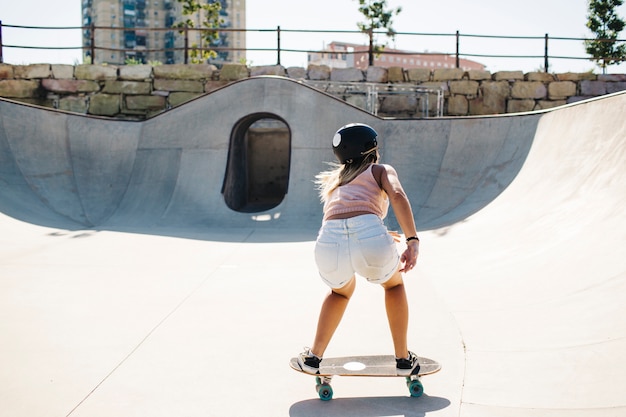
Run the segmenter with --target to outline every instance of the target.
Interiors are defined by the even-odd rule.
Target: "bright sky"
[[[519,2],[499,0],[387,0],[390,6],[404,8],[394,19],[394,29],[398,32],[423,33],[452,35],[458,30],[461,34],[476,35],[542,37],[547,33],[551,37],[593,37],[585,25],[587,18],[587,0],[526,0]],[[317,0],[313,2],[290,0],[246,0],[247,29],[275,29],[278,25],[283,30],[308,30],[350,31],[357,30],[356,23],[363,20],[356,0]],[[59,27],[77,27],[81,25],[81,0],[0,0],[0,19],[4,25]],[[545,40],[501,40],[470,37],[460,37],[460,53],[491,55],[529,55],[543,57]],[[56,46],[81,46],[80,31],[36,30],[5,28],[1,31],[4,45]],[[365,44],[367,40],[363,34],[322,33],[306,34],[283,32],[281,36],[281,49],[300,49],[319,50],[332,41],[341,41]],[[3,49],[4,62],[14,64],[45,63],[81,63],[80,50],[52,51],[10,48]],[[406,50],[454,53],[457,44],[454,36],[430,36],[398,35],[390,46]],[[543,58],[512,58],[468,57],[486,65],[489,71],[515,70],[534,71],[543,67]],[[549,54],[556,56],[586,57],[582,41],[549,40]],[[582,72],[594,69],[597,74],[601,71],[587,60],[573,60],[551,59],[551,72]],[[247,48],[276,48],[276,33],[248,32]],[[271,65],[277,62],[276,52],[248,52],[249,65]],[[306,66],[306,54],[282,52],[281,59],[282,66]],[[609,67],[608,73],[626,73],[626,64]],[[626,5],[618,9],[619,16],[626,19]],[[620,35],[620,39],[626,38],[626,31]]]

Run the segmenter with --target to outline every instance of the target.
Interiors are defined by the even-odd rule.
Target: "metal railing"
[[[185,64],[192,48],[189,44],[189,34],[207,29],[189,28],[108,27],[93,26],[71,27],[46,27],[7,25],[0,22],[0,63],[4,62],[3,50],[11,48],[50,50],[81,50],[83,56],[91,56],[91,64],[96,64],[96,51],[112,51],[122,53],[137,52],[137,48],[116,48],[96,44],[96,32],[101,31],[122,31],[169,32],[182,39],[183,46],[174,46],[167,48],[154,48],[142,47],[141,51],[146,53],[182,51]],[[570,56],[551,51],[551,41],[577,42],[582,44],[586,41],[597,41],[597,39],[564,37],[551,37],[547,34],[540,36],[503,36],[456,33],[428,33],[396,32],[395,38],[411,39],[424,37],[431,38],[447,38],[455,40],[453,50],[433,52],[402,51],[394,50],[392,54],[454,56],[456,67],[460,67],[460,58],[504,58],[541,60],[544,71],[548,73],[552,60],[574,60],[597,61],[605,58],[593,59],[589,56]],[[218,32],[244,32],[248,34],[274,34],[274,45],[260,48],[241,48],[218,46],[211,46],[194,48],[200,50],[223,52],[238,51],[275,53],[275,63],[281,66],[281,55],[287,53],[350,54],[363,53],[359,51],[342,51],[318,49],[305,49],[282,46],[286,37],[302,34],[336,34],[370,36],[385,35],[385,32],[376,32],[364,33],[359,31],[337,30],[307,30],[283,29],[279,26],[273,29],[242,29],[220,28]],[[82,35],[89,33],[90,44],[78,46],[40,46],[19,44],[16,40],[10,39],[7,43],[3,38],[3,28],[47,31],[52,30],[80,30]],[[523,40],[542,43],[542,49],[532,54],[504,54],[467,51],[464,42],[472,43],[475,39],[483,41],[492,40],[516,41]],[[385,55],[385,50],[373,52],[371,45],[368,54],[371,63],[375,54]],[[600,40],[608,42],[626,42],[626,38],[615,40]],[[613,61],[622,62],[626,59],[613,59]]]
[[[444,91],[440,88],[427,88],[410,85],[400,85],[362,82],[343,82],[304,80],[305,84],[349,102],[375,115],[379,114],[381,103],[385,98],[400,97],[413,99],[416,103],[415,107],[416,113],[414,117],[427,118],[431,116],[439,117],[443,117],[444,101]],[[356,102],[350,99],[357,98]],[[363,101],[358,101],[359,97]]]

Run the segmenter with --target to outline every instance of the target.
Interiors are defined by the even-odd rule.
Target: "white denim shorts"
[[[389,280],[396,271],[401,260],[394,240],[380,218],[373,214],[366,214],[346,219],[328,220],[323,223],[318,235],[315,247],[315,258],[320,275],[324,282],[332,288],[340,288],[347,284],[350,279],[355,273],[365,278],[370,282],[380,284]]]

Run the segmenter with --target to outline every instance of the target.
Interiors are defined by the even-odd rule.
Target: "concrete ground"
[[[59,208],[72,197],[51,186],[31,189],[58,198],[39,207],[27,212],[28,192],[22,183],[37,184],[34,179],[16,180],[16,170],[8,168],[9,150],[16,150],[16,133],[7,133],[9,111],[4,112],[0,206],[13,217],[0,214],[0,409],[5,416],[340,416],[585,417],[626,415],[626,220],[623,209],[626,205],[626,95],[619,94],[539,114],[513,116],[503,120],[464,118],[458,131],[477,131],[496,124],[497,132],[529,129],[530,145],[520,167],[514,164],[474,170],[485,185],[478,198],[440,191],[463,183],[463,169],[489,153],[466,139],[448,140],[447,162],[429,174],[435,184],[428,200],[418,196],[418,179],[406,178],[407,191],[413,200],[431,202],[414,204],[419,224],[442,224],[423,228],[419,266],[405,277],[411,308],[409,346],[419,354],[442,362],[442,372],[423,378],[426,395],[411,399],[402,379],[335,378],[335,398],[329,402],[318,401],[312,378],[290,370],[288,360],[312,341],[320,303],[327,290],[317,276],[312,254],[317,219],[296,221],[299,206],[292,199],[279,207],[287,220],[276,227],[245,222],[232,226],[239,214],[221,225],[165,224],[135,224],[127,213],[114,214],[129,221],[86,228],[44,211],[46,204]],[[380,288],[361,282],[326,355],[390,354],[391,346]],[[498,168],[513,179],[484,204],[476,202],[485,199]],[[455,120],[446,118],[434,132],[453,132]],[[380,124],[384,131],[403,132],[403,122]],[[399,156],[401,179],[411,176]],[[21,153],[12,163],[24,167]],[[466,151],[451,152],[462,141]],[[436,215],[437,210],[467,214]]]

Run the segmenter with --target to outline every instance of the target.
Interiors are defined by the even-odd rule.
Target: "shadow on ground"
[[[430,412],[446,408],[451,404],[448,399],[424,395],[420,398],[404,397],[346,398],[337,398],[326,402],[318,399],[306,400],[293,404],[289,411],[289,417],[311,417],[316,416],[335,417],[349,417],[353,416],[364,417],[394,416],[415,417],[422,417]]]

